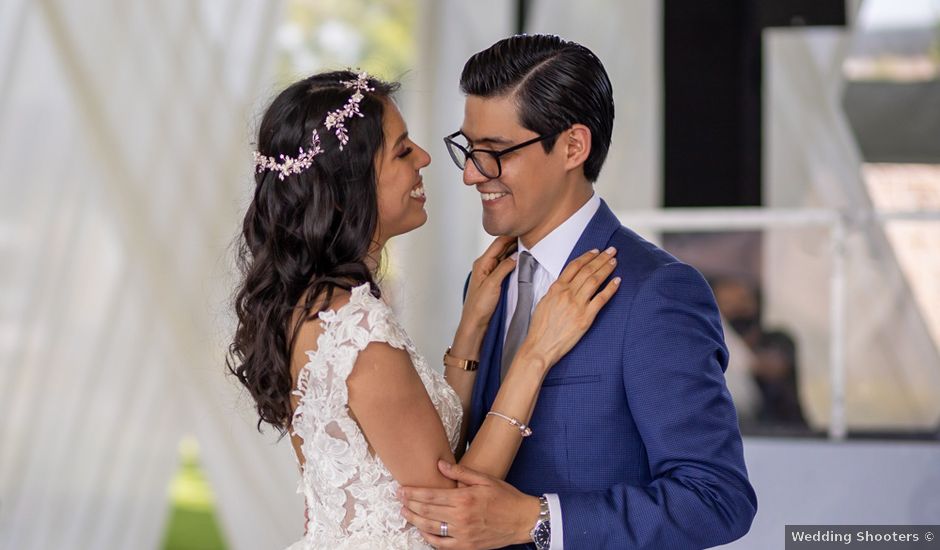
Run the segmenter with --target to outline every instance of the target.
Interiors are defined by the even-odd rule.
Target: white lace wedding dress
[[[452,450],[456,449],[462,412],[459,398],[440,373],[431,369],[419,354],[387,304],[370,293],[368,283],[352,289],[350,301],[338,309],[319,313],[325,331],[318,337],[318,350],[306,352],[309,360],[301,370],[294,394],[300,398],[293,417],[293,433],[303,439],[302,450],[305,461],[298,490],[304,494],[309,517],[305,537],[290,546],[288,550],[337,549],[360,549],[381,550],[430,548],[412,525],[406,523],[400,513],[401,506],[395,495],[398,485],[380,459],[370,453],[366,439],[349,413],[346,381],[360,352],[371,342],[382,342],[407,351],[442,421]]]

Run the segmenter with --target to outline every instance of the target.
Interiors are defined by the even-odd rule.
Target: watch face
[[[533,542],[535,542],[536,546],[539,550],[548,549],[551,541],[550,521],[540,521],[534,531]]]

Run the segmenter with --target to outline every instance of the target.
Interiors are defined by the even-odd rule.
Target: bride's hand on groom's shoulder
[[[537,358],[550,368],[573,348],[591,326],[600,310],[607,304],[619,287],[620,277],[613,278],[598,292],[604,282],[613,272],[616,266],[616,250],[612,247],[602,252],[595,250],[585,253],[568,264],[537,305],[530,322],[527,336],[517,355]]]
[[[512,256],[515,249],[516,241],[515,237],[502,236],[495,239],[481,256],[474,261],[462,313],[462,321],[481,329],[485,329],[499,301],[502,283],[506,276],[510,274],[514,268],[516,263]]]

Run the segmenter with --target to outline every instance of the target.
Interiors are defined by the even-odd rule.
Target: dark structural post
[[[762,133],[762,32],[765,28],[783,26],[845,26],[846,17],[844,0],[663,0],[664,134],[664,206],[761,206]]]
[[[521,34],[525,32],[526,24],[530,6],[530,0],[516,0],[516,34]]]

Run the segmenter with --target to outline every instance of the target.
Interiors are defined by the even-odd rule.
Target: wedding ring
[[[440,536],[443,537],[448,537],[448,524],[445,522],[441,522],[440,527]]]

